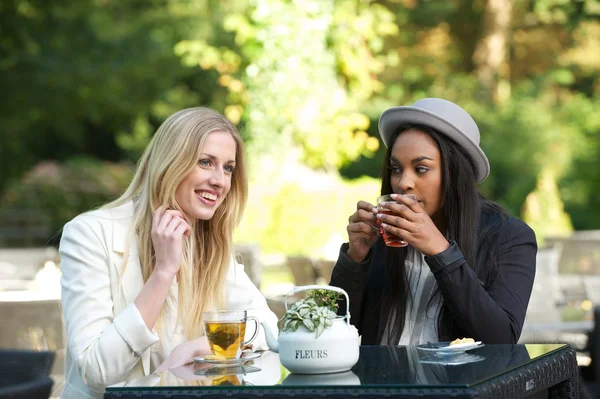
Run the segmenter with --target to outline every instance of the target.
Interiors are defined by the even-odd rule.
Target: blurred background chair
[[[51,376],[56,382],[54,389],[54,394],[59,395],[64,384],[65,334],[60,299],[45,297],[43,292],[24,292],[0,292],[0,313],[2,320],[0,324],[0,349],[25,351],[21,353],[29,353],[26,351],[48,351],[53,353],[54,365],[51,371]],[[0,364],[3,369],[5,364]]]
[[[315,267],[311,258],[304,256],[287,256],[287,264],[293,276],[295,286],[299,286],[310,285],[315,284],[318,276]]]
[[[590,332],[588,342],[585,349],[590,354],[591,361],[588,366],[580,366],[581,375],[583,380],[583,384],[590,398],[600,398],[600,305],[597,305],[594,309],[594,329]]]
[[[335,260],[322,259],[318,259],[314,262],[316,271],[318,276],[317,279],[317,283],[322,284],[328,285],[331,279],[332,271],[336,263]]]
[[[600,306],[600,276],[593,276],[589,275],[591,276],[586,276],[582,277],[582,282],[586,293],[586,297],[592,302],[594,306]]]
[[[537,269],[531,296],[521,337],[519,343],[541,343],[564,342],[569,343],[577,349],[582,350],[588,341],[588,333],[593,329],[594,323],[590,320],[568,321],[563,320],[562,311],[567,301],[564,292],[568,293],[568,300],[581,299],[585,297],[583,285],[579,276],[570,279],[566,276],[559,276],[559,263],[563,246],[557,245],[553,247],[539,249],[536,258]]]
[[[49,376],[52,366],[54,358],[54,352],[43,351],[39,352],[18,350],[0,350],[0,399],[48,399],[52,389],[53,381]]]
[[[260,246],[257,244],[253,244],[234,244],[234,251],[236,255],[236,260],[240,263],[244,265],[244,269],[246,273],[255,286],[260,289],[262,278],[262,267],[260,259],[261,257]]]

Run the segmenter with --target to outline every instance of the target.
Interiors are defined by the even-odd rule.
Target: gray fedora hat
[[[389,146],[392,136],[402,125],[413,124],[428,126],[451,139],[462,147],[470,157],[475,167],[476,180],[479,184],[486,179],[490,171],[488,159],[480,147],[480,134],[477,124],[469,114],[461,107],[447,100],[436,98],[426,98],[417,101],[411,106],[401,106],[389,108],[380,116],[378,126],[381,137],[385,145]]]

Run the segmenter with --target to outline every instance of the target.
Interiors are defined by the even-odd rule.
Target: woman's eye
[[[234,166],[230,165],[226,165],[224,168],[224,170],[228,173],[233,173],[233,172],[235,168]]]
[[[392,173],[399,173],[401,172],[401,168],[399,166],[395,166],[393,165],[389,167],[391,168],[390,169]]]
[[[422,174],[422,173],[426,173],[429,169],[426,167],[420,166],[415,168],[416,172]]]
[[[205,167],[209,167],[211,165],[211,161],[208,159],[202,159],[199,161],[199,165]]]

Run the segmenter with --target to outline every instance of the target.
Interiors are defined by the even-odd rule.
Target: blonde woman
[[[247,198],[247,180],[241,139],[235,128],[221,115],[209,109],[197,107],[180,111],[169,117],[159,128],[142,156],[131,184],[121,197],[100,209],[80,215],[65,225],[60,245],[62,277],[62,301],[67,332],[66,383],[62,398],[102,397],[106,386],[184,364],[195,356],[211,352],[203,332],[202,312],[216,309],[248,309],[248,313],[276,328],[277,318],[269,309],[264,298],[232,256],[232,234],[243,213]],[[254,349],[267,349],[262,330],[254,342]]]

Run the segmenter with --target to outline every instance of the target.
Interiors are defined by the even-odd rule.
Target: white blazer
[[[116,208],[96,210],[78,216],[65,225],[60,243],[62,300],[67,336],[65,386],[61,398],[102,398],[105,387],[116,383],[150,374],[150,353],[153,345],[160,344],[161,338],[147,328],[137,308],[133,302],[143,287],[144,283],[135,238],[128,242],[133,226],[134,209],[132,202]],[[225,309],[249,309],[248,313],[269,324],[274,332],[277,328],[277,318],[269,308],[264,297],[247,276],[242,265],[238,264],[233,258],[226,278],[225,299]],[[254,349],[267,349],[262,327],[254,344]],[[129,252],[126,268],[122,269],[125,252],[128,248]]]

